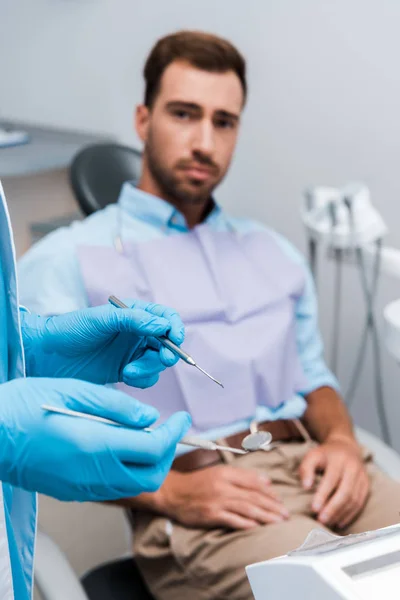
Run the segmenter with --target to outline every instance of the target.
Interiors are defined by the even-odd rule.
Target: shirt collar
[[[179,229],[183,231],[188,231],[188,229],[185,218],[182,213],[168,202],[137,188],[135,182],[126,182],[123,186],[118,201],[119,206],[130,215],[145,221],[155,226]],[[214,200],[214,206],[203,223],[216,224],[225,217],[220,206]]]

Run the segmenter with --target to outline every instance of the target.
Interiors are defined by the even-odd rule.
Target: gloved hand
[[[153,336],[166,335],[179,346],[184,340],[184,326],[176,312],[161,305],[129,300],[124,302],[133,309],[121,309],[108,305],[85,309],[52,317],[41,317],[21,310],[21,323],[26,362],[27,376],[48,377],[71,377],[85,380],[100,384],[114,383],[122,381],[128,385],[145,388],[156,383],[162,370],[175,364],[178,359],[172,352],[160,344]]]
[[[153,492],[161,485],[171,466],[176,444],[190,426],[190,416],[183,412],[177,413],[152,433],[128,427],[143,428],[152,424],[159,416],[155,409],[143,404],[119,391],[72,379],[53,379],[29,378],[13,380],[0,386],[0,480],[31,491],[37,491],[65,501],[103,501],[133,496],[146,491]],[[120,427],[80,418],[42,411],[41,404],[47,404],[93,414],[123,422],[127,427]]]

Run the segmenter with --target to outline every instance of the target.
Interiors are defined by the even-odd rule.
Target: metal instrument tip
[[[213,377],[207,372],[203,369],[196,363],[193,365],[210,379],[220,386],[220,387],[224,388],[223,384]]]

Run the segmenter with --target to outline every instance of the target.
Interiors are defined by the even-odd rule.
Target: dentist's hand
[[[178,359],[173,353],[158,342],[154,336],[165,335],[178,346],[184,341],[184,326],[177,313],[173,310],[158,304],[128,300],[124,302],[133,308],[121,309],[108,305],[91,308],[47,318],[21,311],[21,322],[26,361],[27,375],[38,377],[70,377],[102,384],[121,382],[138,387],[148,387],[156,383],[162,370],[175,364]]]
[[[152,433],[140,430],[152,424],[159,416],[155,409],[139,402],[119,391],[72,379],[55,379],[29,378],[13,380],[0,386],[0,480],[31,491],[37,491],[65,501],[102,501],[134,496],[146,491],[153,492],[160,487],[170,468],[177,443],[190,427],[190,417],[185,413],[177,413]],[[127,427],[118,427],[86,419],[45,412],[41,407],[42,403],[93,414],[121,422]]]

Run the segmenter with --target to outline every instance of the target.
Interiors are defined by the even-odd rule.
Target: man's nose
[[[197,151],[206,156],[212,157],[215,149],[215,137],[213,125],[208,121],[204,120],[199,123],[196,129],[196,134],[194,139],[193,150],[195,152]]]

